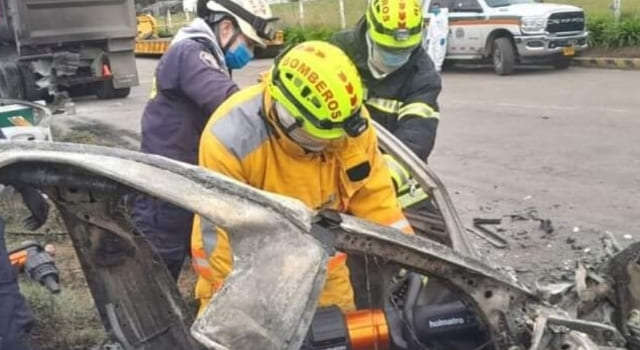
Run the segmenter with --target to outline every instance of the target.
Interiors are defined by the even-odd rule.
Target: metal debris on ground
[[[630,313],[627,323],[630,332],[637,336],[640,336],[640,310],[636,309],[632,309]]]
[[[612,257],[613,256],[622,250],[621,246],[611,232],[607,231],[606,236],[602,238],[603,246],[604,244],[604,249],[608,256]]]
[[[501,249],[509,247],[508,241],[501,235],[495,231],[490,229],[485,226],[490,225],[500,225],[502,220],[499,218],[473,218],[473,224],[474,228],[467,228],[468,231],[485,240],[494,246]]]
[[[554,232],[554,228],[551,219],[543,219],[538,216],[537,210],[533,208],[527,209],[525,214],[515,214],[507,215],[511,220],[516,221],[538,221],[540,224],[539,229],[546,233],[546,234],[550,234]]]

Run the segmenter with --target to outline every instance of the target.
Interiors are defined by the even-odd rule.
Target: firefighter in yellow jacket
[[[228,100],[216,111],[208,123],[201,138],[199,157],[200,165],[259,189],[299,199],[313,209],[334,209],[409,233],[413,232],[404,216],[396,198],[388,169],[379,151],[375,130],[369,123],[369,114],[362,105],[363,91],[357,70],[348,57],[338,48],[326,42],[310,41],[298,45],[280,55],[266,79],[260,84],[237,93]],[[192,253],[198,278],[196,292],[201,311],[232,269],[231,249],[226,233],[209,222],[196,216],[193,227]],[[330,260],[325,288],[320,297],[320,306],[338,305],[344,312],[354,310],[353,292],[343,253],[339,253]]]

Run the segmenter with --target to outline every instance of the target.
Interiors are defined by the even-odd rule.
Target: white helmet
[[[258,45],[262,47],[266,47],[266,40],[272,40],[275,34],[275,22],[279,19],[272,16],[272,12],[270,7],[266,0],[211,0],[207,2],[207,8],[214,13],[225,13],[235,18],[241,32]]]

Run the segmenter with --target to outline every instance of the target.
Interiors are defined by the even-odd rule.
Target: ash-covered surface
[[[588,269],[595,271],[609,258],[605,248],[606,241],[612,238],[623,247],[628,245],[638,239],[631,234],[617,234],[575,224],[562,217],[554,217],[533,207],[526,207],[507,210],[495,203],[483,206],[472,217],[487,219],[500,219],[500,225],[481,225],[506,241],[508,246],[504,248],[496,246],[488,240],[481,237],[482,230],[474,226],[472,220],[466,220],[466,226],[479,234],[468,232],[468,236],[483,255],[503,266],[513,269],[521,280],[530,287],[535,287],[536,281],[541,284],[574,281],[576,268],[581,261]]]

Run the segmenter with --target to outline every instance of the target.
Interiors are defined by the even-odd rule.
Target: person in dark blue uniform
[[[231,79],[230,70],[244,67],[253,58],[253,49],[256,45],[266,47],[266,41],[274,37],[274,23],[269,6],[265,0],[198,0],[198,17],[175,36],[169,49],[163,56],[157,67],[150,99],[145,108],[142,120],[142,139],[141,148],[143,152],[160,155],[183,162],[196,165],[198,161],[198,151],[200,136],[210,116],[226,99],[239,89]],[[192,213],[169,203],[152,198],[141,196],[135,200],[132,218],[137,227],[147,238],[162,258],[173,277],[177,279],[188,250],[193,218]]]
[[[32,313],[19,289],[16,271],[10,262],[5,241],[5,223],[0,212],[0,349],[19,350],[26,350],[30,349],[27,337],[34,321]],[[49,209],[49,205],[38,191],[30,187],[16,187],[16,191],[20,193],[31,214],[25,221],[25,226],[33,231],[43,225],[47,218]],[[0,139],[5,139],[5,136],[0,128]]]

